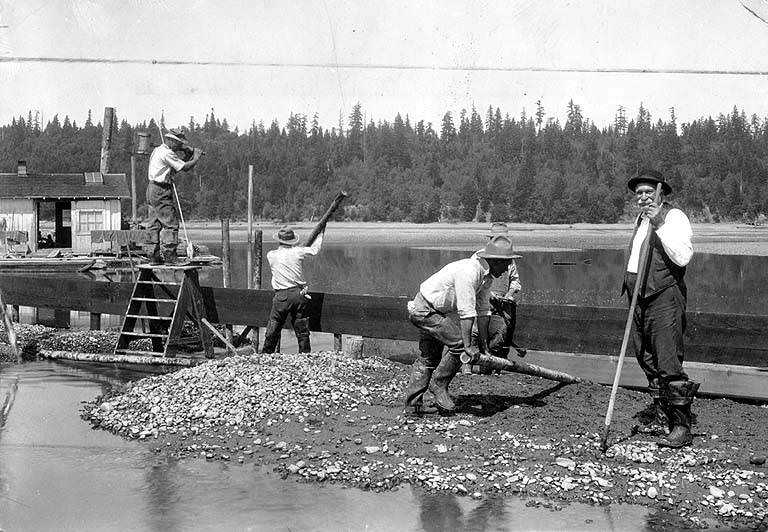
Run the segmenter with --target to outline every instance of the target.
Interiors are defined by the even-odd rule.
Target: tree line
[[[768,119],[733,108],[729,113],[678,124],[673,107],[666,118],[654,120],[642,104],[633,118],[620,106],[612,123],[600,129],[584,115],[580,106],[570,101],[565,123],[548,116],[540,101],[532,115],[513,116],[491,106],[482,114],[473,108],[456,116],[447,111],[438,125],[397,114],[393,120],[366,120],[360,103],[335,127],[321,128],[318,116],[291,114],[286,123],[253,123],[242,133],[210,112],[201,125],[192,116],[183,128],[192,144],[207,152],[193,172],[176,180],[185,216],[201,219],[244,218],[247,212],[248,166],[254,165],[255,181],[254,211],[261,219],[292,221],[318,218],[340,188],[350,195],[339,218],[358,221],[511,221],[545,223],[614,222],[632,216],[632,200],[625,183],[639,168],[650,167],[664,172],[675,191],[671,199],[697,221],[754,220],[768,210]],[[0,172],[15,172],[17,160],[26,159],[30,173],[94,171],[99,165],[102,125],[93,121],[90,111],[83,125],[57,115],[43,124],[38,114],[29,112],[0,127]],[[159,127],[166,128],[162,116],[159,125],[153,120],[133,125],[124,120],[115,120],[111,171],[130,173],[130,158],[139,130],[150,133],[153,145],[160,144]],[[137,156],[137,197],[143,206],[148,156]],[[123,213],[130,213],[130,200],[125,201]]]

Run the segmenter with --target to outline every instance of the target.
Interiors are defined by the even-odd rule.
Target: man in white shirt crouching
[[[416,298],[408,303],[409,319],[420,331],[420,356],[414,363],[409,384],[406,390],[406,413],[416,415],[455,412],[456,406],[448,393],[448,386],[461,367],[460,355],[465,352],[472,356],[478,352],[487,354],[491,311],[490,297],[492,281],[506,272],[514,258],[519,257],[513,253],[512,244],[508,237],[501,235],[490,239],[486,246],[471,257],[450,263],[422,283]],[[423,404],[423,395],[428,389],[434,397],[435,406]],[[472,327],[477,322],[478,341],[476,348],[472,344]],[[444,346],[448,350],[443,354]]]

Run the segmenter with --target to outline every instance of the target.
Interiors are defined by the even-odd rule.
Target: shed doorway
[[[65,248],[72,248],[71,209],[71,201],[65,200],[38,201],[37,224],[38,249]]]

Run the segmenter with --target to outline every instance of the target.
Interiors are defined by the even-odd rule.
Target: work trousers
[[[662,388],[671,381],[687,381],[688,377],[682,366],[684,355],[683,335],[686,327],[686,298],[677,285],[673,285],[647,298],[639,298],[633,317],[633,328],[631,340],[639,364],[646,376],[651,388]]]
[[[292,288],[275,291],[272,307],[266,331],[262,353],[273,353],[279,342],[281,331],[288,317],[291,317],[293,330],[297,338],[300,353],[311,352],[308,312],[308,301],[302,292],[302,287],[298,286]]]
[[[458,359],[464,350],[464,346],[462,337],[460,319],[456,313],[443,314],[434,309],[423,297],[420,292],[408,306],[410,322],[420,330],[420,339],[419,343],[421,356],[426,368],[435,368],[440,361],[444,345],[448,349],[448,353]]]
[[[153,245],[155,250],[159,251],[161,241],[164,252],[175,252],[178,245],[179,218],[175,203],[172,183],[157,183],[150,180],[146,192],[146,199],[148,206],[148,220],[147,229],[149,233],[149,242]]]

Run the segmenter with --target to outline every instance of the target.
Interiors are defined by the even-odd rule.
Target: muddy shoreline
[[[303,355],[259,355],[236,357],[134,382],[85,406],[81,415],[95,427],[144,442],[158,452],[176,458],[194,458],[271,466],[285,477],[302,482],[335,482],[365,490],[391,490],[410,483],[429,491],[445,491],[476,498],[511,495],[546,498],[555,507],[575,501],[601,505],[621,503],[642,504],[681,519],[677,525],[703,529],[712,524],[758,530],[768,529],[768,469],[761,461],[767,453],[768,407],[725,400],[698,399],[693,407],[698,417],[694,447],[678,450],[659,449],[653,436],[636,431],[633,414],[645,406],[647,399],[642,393],[622,389],[618,396],[608,452],[601,454],[598,441],[611,388],[592,384],[563,385],[525,375],[458,375],[451,388],[459,403],[457,415],[414,418],[403,415],[401,394],[407,381],[408,366],[380,359],[351,360],[330,352]]]

